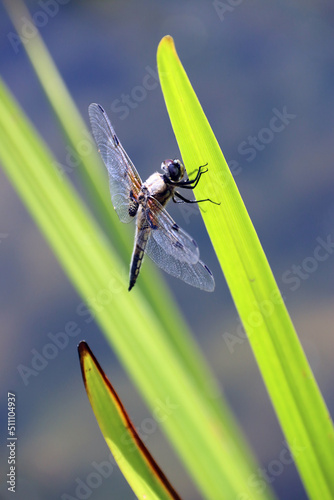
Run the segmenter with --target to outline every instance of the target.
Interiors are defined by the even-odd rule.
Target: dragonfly
[[[199,248],[195,240],[176,224],[164,207],[170,199],[177,203],[196,203],[209,200],[188,200],[178,192],[177,188],[191,189],[195,188],[201,177],[207,170],[206,165],[199,167],[195,179],[184,178],[186,173],[183,165],[179,159],[167,159],[161,163],[162,173],[155,172],[143,183],[134,165],[119,140],[104,109],[99,104],[91,103],[88,109],[93,134],[100,154],[108,172],[111,198],[115,210],[121,222],[128,223],[136,219],[135,243],[130,266],[129,291],[133,288],[137,279],[145,253],[161,268],[169,274],[182,280],[186,283],[205,291],[213,291],[215,287],[214,277],[207,265],[200,260]]]

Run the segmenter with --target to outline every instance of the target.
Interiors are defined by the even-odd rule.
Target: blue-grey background
[[[135,0],[125,2],[53,1],[27,2],[40,27],[41,34],[73,98],[86,120],[89,102],[99,102],[105,107],[122,141],[143,178],[159,167],[162,159],[179,155],[159,86],[152,75],[156,70],[156,48],[163,35],[172,35],[185,68],[235,176],[236,181],[259,236],[330,411],[334,412],[333,375],[333,280],[334,262],[333,249],[323,250],[321,260],[313,256],[320,238],[325,241],[333,236],[334,76],[334,7],[332,2],[242,1],[209,2],[198,0],[190,2]],[[86,339],[109,376],[138,428],[152,417],[96,326],[83,324],[75,313],[80,300],[10,183],[1,171],[0,191],[1,397],[1,436],[5,435],[7,390],[17,394],[19,479],[17,499],[45,499],[76,498],[75,487],[95,472],[94,463],[109,460],[109,452],[96,423],[83,388],[76,351],[77,341]],[[284,440],[247,340],[228,345],[225,334],[237,335],[239,321],[200,216],[171,206],[172,217],[198,240],[203,260],[212,268],[216,278],[216,292],[212,295],[195,290],[172,278],[166,277],[200,345],[278,497],[287,500],[307,498],[294,465],[279,466]],[[59,161],[66,166],[67,147],[22,46],[13,42],[14,27],[0,4],[1,53],[0,70],[3,78]],[[201,498],[158,428],[146,431],[148,446],[183,498],[193,500]],[[20,364],[31,366],[33,348],[40,352],[49,341],[48,334],[63,331],[68,321],[77,321],[82,332],[25,386],[17,368]],[[116,466],[111,473],[85,495],[93,500],[135,498]],[[281,130],[271,129],[273,116],[285,109],[290,117]],[[77,171],[74,167],[67,175],[77,185]],[[10,498],[3,483],[0,492],[1,498]],[[7,472],[4,453],[1,459],[1,470]],[[131,105],[120,102],[129,94]],[[256,138],[256,149],[248,143]]]

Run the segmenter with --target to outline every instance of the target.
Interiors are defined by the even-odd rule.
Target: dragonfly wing
[[[134,219],[129,212],[129,208],[133,202],[140,190],[142,182],[138,173],[131,160],[122,146],[115,132],[105,111],[99,104],[94,103],[90,105],[88,110],[93,134],[98,147],[99,152],[108,171],[111,197],[114,207],[119,217],[122,222],[129,222]]]
[[[171,275],[180,279],[190,285],[201,289],[202,290],[210,292],[214,290],[215,286],[214,278],[209,268],[199,259],[196,263],[192,263],[180,260],[172,254],[165,250],[165,248],[158,244],[154,236],[155,231],[152,230],[146,248],[147,255],[161,268]]]
[[[157,245],[161,247],[166,254],[170,254],[176,260],[190,264],[196,264],[199,260],[199,250],[196,242],[192,237],[179,227],[159,202],[154,198],[150,197],[147,201],[146,216],[148,222],[152,230],[152,237],[155,241]]]

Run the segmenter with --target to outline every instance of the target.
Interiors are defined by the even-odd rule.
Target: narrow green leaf
[[[158,50],[158,70],[169,116],[188,172],[208,162],[208,172],[195,190],[197,198],[210,198],[221,203],[219,206],[211,205],[202,210],[202,215],[244,327],[247,332],[254,354],[281,425],[289,444],[305,486],[312,499],[329,499],[334,497],[334,436],[332,422],[300,344],[263,250],[223,155],[177,55],[172,38],[167,35],[160,43]]]
[[[78,347],[81,369],[85,387],[91,405],[103,435],[118,465],[129,484],[139,499],[146,498],[152,500],[174,499],[180,500],[180,498],[140,438],[127,413],[120,399],[86,342],[81,342]]]

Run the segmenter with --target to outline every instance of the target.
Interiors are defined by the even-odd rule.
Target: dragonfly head
[[[179,181],[183,178],[185,171],[183,164],[177,159],[171,160],[173,159],[168,159],[164,161],[163,161],[161,165],[161,168],[164,172],[168,179],[175,182]]]

